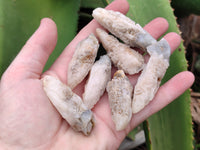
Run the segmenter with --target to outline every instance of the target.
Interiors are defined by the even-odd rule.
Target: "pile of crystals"
[[[168,42],[164,39],[157,41],[138,24],[119,12],[108,10],[101,8],[96,8],[92,14],[95,20],[103,26],[107,31],[99,28],[95,30],[100,42],[108,53],[100,57],[100,59],[95,62],[99,46],[99,43],[96,37],[92,33],[78,44],[68,67],[68,83],[67,85],[61,82],[58,78],[47,75],[42,79],[44,89],[49,99],[61,115],[75,131],[81,131],[85,135],[89,135],[91,132],[95,121],[93,113],[91,110],[106,90],[108,94],[109,103],[111,110],[112,118],[118,131],[125,129],[130,121],[133,114],[138,112],[144,108],[154,97],[159,87],[161,81],[169,65],[170,49]],[[89,73],[82,98],[72,91],[75,87],[85,79]],[[141,73],[134,88],[126,75],[133,75],[140,72]],[[145,63],[144,57],[133,48],[139,48],[150,55],[149,59],[147,63]],[[118,68],[111,80],[111,72],[112,64]],[[117,38],[123,41],[124,43],[120,42]],[[107,32],[108,30],[112,35]]]

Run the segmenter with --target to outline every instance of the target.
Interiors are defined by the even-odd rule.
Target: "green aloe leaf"
[[[172,103],[162,110],[152,116],[148,119],[148,123],[146,123],[147,147],[154,150],[189,150],[193,149],[193,140],[192,121],[190,109],[190,94],[188,90],[178,98]],[[179,33],[179,30],[177,26],[176,19],[173,13],[169,0],[129,0],[128,1],[130,5],[130,9],[127,15],[132,19],[143,26],[153,19],[157,17],[163,17],[168,20],[169,24],[169,28],[167,33],[171,32],[175,32]],[[172,54],[170,61],[170,66],[162,82],[164,83],[176,74],[182,71],[187,70],[187,62],[185,58],[185,52],[184,47],[182,42],[178,49]]]
[[[107,4],[103,1],[99,0],[81,0],[81,7],[86,8],[91,8],[89,9],[99,7],[103,7]]]
[[[58,42],[56,47],[47,64],[46,68],[48,68],[53,62],[65,47],[72,39],[75,36],[77,28],[78,15],[77,13],[79,9],[80,4],[80,0],[58,0],[60,1],[54,0],[22,0],[0,0],[0,58],[1,62],[0,71],[0,76],[11,62],[16,55],[20,50],[27,40],[33,33],[39,25],[41,19],[45,17],[49,17],[53,19],[57,25],[58,29]]]

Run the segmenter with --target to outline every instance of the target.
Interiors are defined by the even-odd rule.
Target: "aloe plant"
[[[43,17],[49,17],[53,19],[57,25],[58,29],[58,42],[55,50],[51,56],[47,64],[46,68],[48,68],[66,46],[76,34],[78,18],[78,12],[80,4],[80,0],[66,0],[68,1],[62,0],[59,1],[55,0],[48,1],[50,0],[20,0],[21,1],[13,0],[0,0],[0,58],[1,62],[0,63],[0,73],[1,75],[25,43],[28,38],[29,38],[39,25],[40,21]]]
[[[91,9],[98,7],[103,7],[108,3],[103,0],[81,0],[81,7],[84,8],[93,8]]]

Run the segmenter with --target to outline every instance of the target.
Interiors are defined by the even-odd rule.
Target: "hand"
[[[41,77],[45,75],[50,75],[59,77],[61,81],[67,84],[67,69],[68,65],[76,46],[79,41],[88,36],[91,32],[95,33],[95,29],[99,26],[96,21],[92,21],[84,28],[81,31],[65,49],[49,70],[44,73],[42,73],[45,64],[50,54],[55,47],[57,39],[57,31],[55,23],[51,20],[46,18],[41,21],[41,24],[37,30],[27,42],[18,55],[2,76],[0,84],[0,149],[6,149],[10,150],[21,149],[47,150],[54,149],[58,150],[69,149],[117,149],[120,144],[128,132],[129,132],[152,114],[160,110],[179,96],[187,89],[191,86],[194,80],[192,73],[185,71],[176,75],[161,87],[160,88],[152,102],[141,111],[133,116],[131,122],[125,130],[117,132],[111,117],[107,94],[104,94],[93,110],[95,115],[96,123],[91,135],[87,137],[80,133],[74,132],[70,127],[65,120],[63,120],[45,94],[42,87]],[[144,27],[154,38],[158,38],[168,29],[168,24],[166,20],[162,18],[156,18]],[[106,8],[120,11],[125,14],[128,10],[128,3],[124,0],[116,0]],[[180,45],[180,36],[175,33],[169,33],[163,37],[169,42],[172,52]],[[78,95],[82,95],[84,83],[82,83],[74,90]],[[135,85],[137,76],[131,76],[130,79],[133,85]],[[121,6],[123,2],[123,8]]]

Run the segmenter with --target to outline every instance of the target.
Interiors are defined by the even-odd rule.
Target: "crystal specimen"
[[[161,39],[160,41],[148,47],[147,46],[147,50],[150,54],[150,57],[148,62],[137,81],[134,91],[132,106],[132,109],[133,113],[136,113],[143,109],[154,97],[158,89],[162,79],[169,65],[170,49],[169,45],[165,39]]]
[[[131,46],[132,47],[136,47],[146,50],[146,47],[154,43],[156,43],[156,40],[147,32],[138,24],[137,24],[133,21],[121,13],[116,11],[108,10],[107,10],[103,8],[96,8],[93,12],[93,14],[92,14],[95,19],[99,23],[110,32],[120,39],[125,43]]]
[[[45,92],[49,99],[61,115],[70,125],[75,131],[80,131],[84,133],[85,135],[89,135],[93,127],[94,123],[94,119],[92,111],[87,108],[82,101],[82,100],[79,96],[72,92],[72,90],[66,85],[62,83],[59,79],[52,76],[46,75],[42,80],[43,84],[43,88]]]
[[[131,105],[133,88],[129,80],[124,73],[123,70],[118,70],[114,75],[113,79],[110,81],[109,81],[106,89],[107,89],[109,99],[109,103],[111,110],[112,118],[115,124],[116,128],[117,131],[125,129],[129,122],[132,116],[132,112]]]
[[[104,92],[107,84],[108,82],[111,78],[111,62],[110,58],[106,55],[102,56],[101,56],[99,60],[95,62],[90,71],[89,78],[86,83],[85,88],[85,90],[83,96],[83,100],[86,106],[90,109],[92,109],[95,104],[97,103],[101,96]]]
[[[143,56],[134,50],[129,47],[128,45],[121,43],[113,36],[108,34],[108,33],[101,29],[97,29],[96,32],[100,41],[107,52],[108,55],[111,59],[113,63],[117,68],[122,70],[126,73],[130,74],[131,75],[137,73],[143,69],[144,65],[144,60]]]
[[[80,42],[77,46],[73,56],[70,62],[68,69],[68,86],[72,89],[82,81],[87,75],[91,68],[94,63],[97,53],[99,46],[98,40],[96,38],[93,34],[90,34],[87,38]]]

